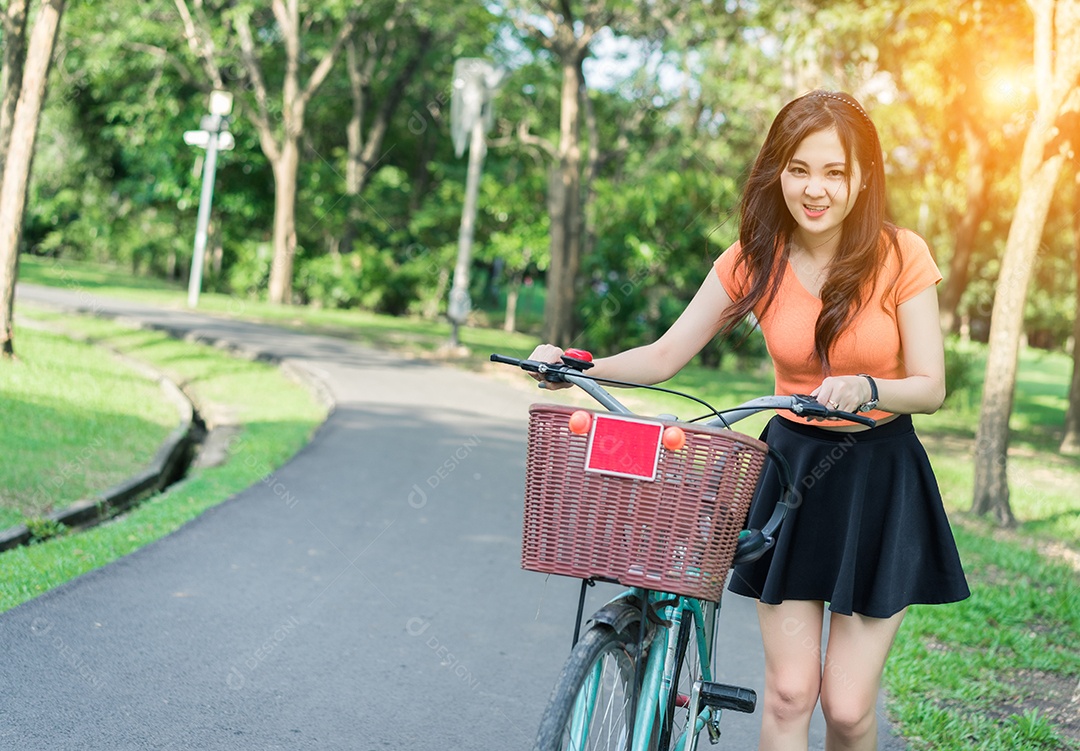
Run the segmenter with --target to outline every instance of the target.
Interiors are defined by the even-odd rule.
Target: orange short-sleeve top
[[[941,281],[942,277],[924,240],[912,231],[900,230],[897,237],[900,253],[889,252],[872,294],[847,329],[840,334],[829,353],[833,375],[869,374],[880,379],[898,379],[906,376],[897,315],[898,306]],[[807,394],[819,386],[824,377],[822,364],[814,351],[814,328],[822,307],[821,300],[803,286],[789,263],[784,262],[782,283],[775,298],[766,312],[761,302],[754,310],[774,365],[777,394]],[[735,242],[714,263],[715,272],[729,297],[737,300],[748,288],[746,267],[735,265],[741,246]],[[890,413],[875,409],[867,415],[879,420]],[[795,415],[780,411],[788,419],[799,420]]]

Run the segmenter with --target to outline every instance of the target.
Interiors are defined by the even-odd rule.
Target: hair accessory
[[[815,96],[829,99],[841,102],[852,108],[857,112],[873,127],[873,122],[863,108],[852,98],[849,99],[832,92],[819,90],[811,93],[810,96]]]

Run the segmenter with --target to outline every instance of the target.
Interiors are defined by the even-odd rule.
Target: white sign
[[[208,148],[210,132],[203,130],[197,130],[195,131],[185,131],[183,137],[186,144],[202,148]],[[235,145],[235,140],[233,136],[230,132],[225,131],[218,133],[217,144],[219,150],[232,150]]]

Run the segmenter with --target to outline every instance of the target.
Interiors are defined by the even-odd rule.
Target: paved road
[[[281,359],[319,378],[337,405],[310,444],[276,473],[158,542],[0,616],[0,750],[255,749],[458,749],[495,750],[529,748],[543,706],[569,646],[577,583],[520,571],[518,543],[525,421],[534,393],[475,374],[371,351],[339,340],[93,297],[82,292],[21,286],[17,298],[139,321]],[[731,595],[725,600],[722,680],[760,688],[761,657],[752,602]],[[728,713],[724,748],[756,748],[757,718]],[[812,748],[823,747],[820,717],[814,723]],[[882,729],[882,748],[904,748]]]

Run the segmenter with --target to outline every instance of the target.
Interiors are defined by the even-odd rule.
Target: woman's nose
[[[808,196],[819,197],[825,195],[826,191],[825,191],[823,182],[820,178],[814,177],[810,177],[807,181],[804,193]]]

